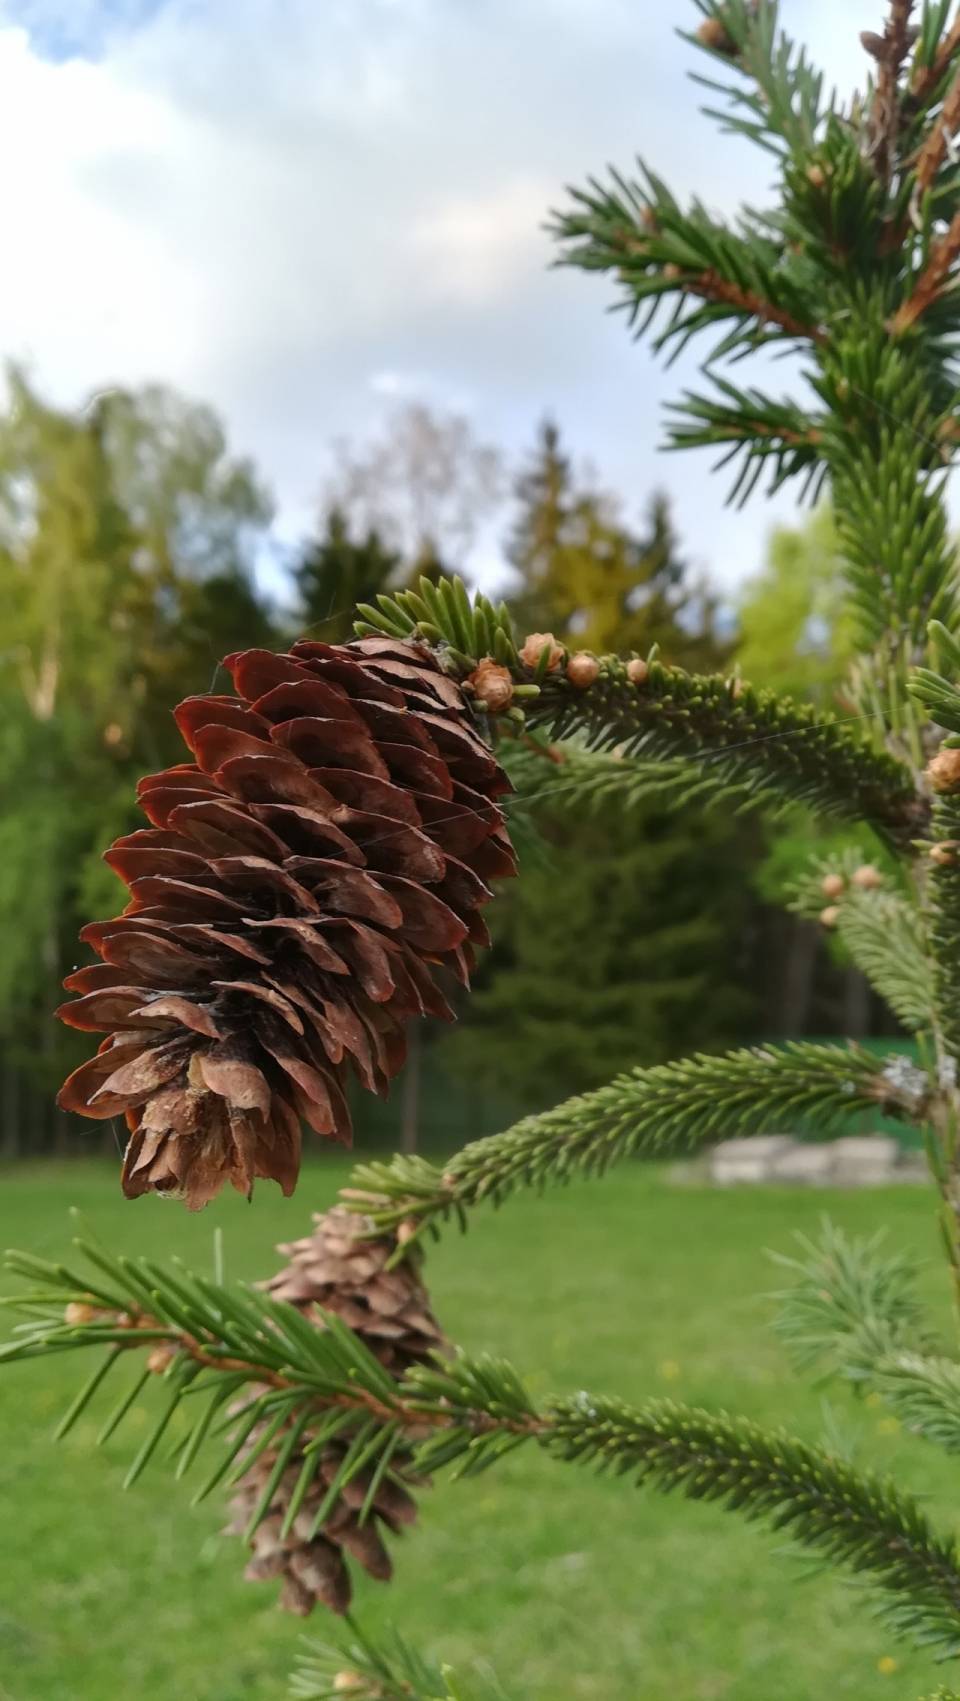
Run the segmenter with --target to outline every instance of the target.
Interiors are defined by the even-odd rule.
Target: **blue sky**
[[[730,587],[758,568],[771,521],[792,513],[788,496],[732,513],[707,455],[661,454],[661,404],[695,377],[691,362],[664,374],[647,349],[630,343],[605,281],[550,270],[551,249],[541,221],[568,184],[642,153],[683,195],[695,191],[720,212],[764,193],[764,167],[739,140],[718,140],[686,75],[694,57],[674,32],[697,21],[687,0],[299,0],[0,0],[0,214],[6,245],[0,284],[0,355],[25,360],[47,395],[66,404],[107,383],[164,379],[220,408],[237,449],[254,455],[279,498],[277,537],[292,543],[310,526],[337,436],[363,437],[407,397],[468,413],[480,434],[519,455],[547,411],[557,417],[569,444],[637,512],[655,485],[671,492],[689,555]],[[846,91],[863,70],[857,35],[883,13],[877,0],[784,0],[783,17]]]

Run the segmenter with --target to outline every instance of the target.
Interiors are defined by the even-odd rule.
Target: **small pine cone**
[[[821,890],[826,898],[835,899],[843,894],[845,890],[845,880],[840,874],[828,874],[821,880]]]
[[[294,1304],[311,1322],[321,1323],[317,1308],[334,1313],[355,1331],[392,1376],[399,1378],[413,1365],[428,1362],[432,1351],[448,1349],[447,1339],[432,1313],[429,1296],[419,1276],[421,1254],[409,1254],[391,1271],[384,1268],[397,1247],[391,1236],[366,1237],[372,1229],[368,1219],[338,1206],[313,1218],[317,1226],[312,1235],[277,1248],[291,1259],[289,1265],[263,1285],[272,1298]]]
[[[71,1075],[57,1099],[63,1109],[100,1119],[124,1113],[130,1132],[122,1184],[128,1198],[155,1190],[200,1209],[229,1181],[248,1196],[256,1176],[274,1178],[289,1195],[297,1182],[302,1118],[318,1134],[350,1144],[351,1130],[345,1095],[348,1062],[363,1085],[384,1095],[405,1057],[404,1021],[425,1013],[453,1019],[432,968],[444,964],[465,984],[488,934],[478,909],[491,898],[488,881],[515,873],[515,860],[496,798],[510,783],[476,732],[463,694],[422,646],[372,638],[340,646],[300,641],[284,656],[256,649],[226,658],[239,695],[190,697],[174,713],[195,760],[142,780],[138,796],[152,826],[117,840],[104,858],[130,888],[131,900],[121,918],[87,925],[81,935],[104,960],[69,976],[64,986],[81,995],[58,1012],[71,1027],[109,1033],[96,1056]]]
[[[392,1237],[370,1235],[370,1221],[339,1206],[317,1217],[313,1235],[277,1249],[289,1256],[291,1264],[263,1285],[273,1298],[291,1303],[317,1327],[324,1328],[321,1310],[337,1314],[396,1379],[413,1365],[428,1362],[432,1350],[449,1351],[449,1343],[433,1315],[428,1293],[419,1277],[420,1253],[407,1256],[393,1271],[384,1268],[397,1245]],[[253,1538],[254,1553],[244,1575],[251,1581],[282,1577],[281,1606],[305,1615],[319,1599],[339,1614],[347,1610],[352,1595],[346,1556],[353,1558],[375,1579],[389,1581],[393,1567],[380,1528],[394,1532],[416,1521],[417,1505],[405,1488],[385,1477],[378,1486],[367,1521],[358,1520],[373,1476],[373,1465],[343,1489],[315,1536],[314,1518],[350,1444],[338,1438],[324,1449],[319,1470],[286,1537],[280,1531],[306,1456],[296,1449]],[[242,1534],[276,1463],[279,1436],[242,1478],[231,1508],[230,1533]],[[411,1482],[409,1449],[399,1448],[391,1460],[391,1470]],[[245,1445],[251,1450],[262,1430],[258,1427]]]
[[[649,674],[649,664],[641,658],[632,658],[626,665],[626,672],[628,680],[634,685],[639,686],[645,682]]]
[[[957,841],[946,840],[936,843],[931,846],[928,853],[930,860],[939,866],[954,866],[957,862]]]
[[[819,915],[819,920],[825,929],[830,930],[835,927],[839,917],[840,911],[838,906],[831,905],[824,908]]]
[[[854,871],[851,877],[851,883],[862,890],[875,890],[883,885],[883,876],[873,865],[867,864],[861,866]]]

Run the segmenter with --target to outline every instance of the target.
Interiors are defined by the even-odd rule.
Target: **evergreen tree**
[[[504,890],[492,921],[493,951],[482,964],[459,1031],[440,1037],[445,1063],[472,1082],[501,1090],[517,1104],[543,1105],[560,1091],[588,1091],[631,1062],[657,1063],[695,1046],[711,1050],[757,1030],[757,935],[749,882],[763,849],[759,826],[696,810],[665,810],[654,797],[625,812],[620,799],[599,799],[590,811],[568,806],[567,774],[578,771],[576,741],[558,762],[504,756],[534,831],[521,882]],[[730,651],[713,632],[710,606],[688,579],[665,501],[654,497],[648,537],[636,539],[622,526],[612,499],[576,490],[555,426],[542,428],[535,459],[518,482],[519,509],[510,554],[522,582],[507,603],[520,628],[576,634],[607,650],[647,650],[720,664]]]
[[[534,1401],[528,1380],[500,1360],[429,1356],[423,1339],[438,1339],[418,1274],[427,1235],[522,1186],[560,1182],[627,1157],[682,1152],[727,1135],[811,1125],[826,1136],[878,1108],[921,1130],[941,1199],[940,1225],[954,1301],[960,1306],[960,707],[960,608],[942,486],[958,440],[960,301],[960,25],[946,4],[893,0],[882,33],[862,37],[875,67],[866,94],[845,110],[823,98],[823,80],[778,28],[776,0],[700,0],[699,46],[714,58],[724,124],[766,148],[776,160],[776,205],[726,226],[697,203],[685,211],[658,177],[591,185],[557,221],[570,263],[613,274],[642,333],[666,302],[660,345],[715,334],[705,365],[707,392],[685,399],[674,441],[717,445],[738,461],[741,492],[764,475],[830,489],[858,651],[845,686],[857,723],[721,674],[568,648],[544,631],[517,649],[507,612],[444,581],[363,608],[353,653],[250,660],[241,670],[263,711],[290,713],[290,692],[329,703],[335,668],[353,687],[350,720],[273,723],[281,745],[323,737],[335,762],[361,753],[393,825],[373,833],[361,809],[342,816],[407,907],[392,929],[381,903],[382,955],[339,979],[341,1002],[369,1015],[361,980],[381,986],[379,1035],[389,1032],[388,1002],[435,998],[429,967],[444,941],[466,939],[462,912],[481,863],[506,873],[494,804],[502,780],[477,737],[583,737],[587,750],[569,784],[627,800],[661,779],[679,798],[795,804],[869,827],[887,846],[888,869],[851,861],[815,871],[798,898],[838,932],[872,983],[923,1042],[920,1063],[851,1046],[793,1043],[640,1068],[459,1152],[442,1171],[411,1157],[359,1167],[341,1209],[296,1247],[271,1294],[91,1251],[80,1273],[17,1254],[29,1319],[8,1360],[92,1347],[102,1356],[63,1421],[65,1430],[132,1357],[139,1365],[108,1425],[119,1423],[152,1374],[163,1380],[158,1412],[129,1476],[144,1469],[186,1396],[194,1416],[175,1448],[184,1471],[211,1433],[229,1435],[201,1492],[240,1478],[251,1576],[294,1576],[287,1601],[304,1612],[319,1597],[341,1612],[350,1596],[342,1552],[387,1575],[376,1519],[393,1526],[414,1516],[410,1489],[446,1467],[474,1476],[520,1446],[597,1467],[759,1520],[872,1587],[894,1628],[951,1659],[960,1655],[960,1546],[908,1490],[837,1453],[739,1418],[651,1398],[637,1407],[591,1392]],[[247,1016],[308,1108],[332,1065],[291,1001],[261,981],[215,987],[171,949],[170,912],[159,904],[146,932],[115,952],[143,976],[137,987],[99,983],[120,1066],[101,1051],[84,1078],[126,1109],[136,1139],[190,1147],[229,1105],[238,1133],[278,1133],[267,1077],[219,1038],[234,990],[258,995]],[[960,1353],[929,1324],[902,1262],[830,1232],[794,1266],[779,1328],[798,1360],[843,1375],[929,1443],[960,1451]],[[331,924],[314,892],[380,903],[353,865],[305,890],[270,859],[209,859],[182,915],[218,914],[249,949],[247,921],[290,929],[321,953]],[[244,745],[207,778],[249,838],[266,808],[279,829],[299,832],[310,779],[306,763]],[[300,1695],[429,1696],[437,1675],[403,1651],[357,1643],[339,1672],[325,1655],[297,1677]],[[733,386],[716,363],[773,345],[798,353],[809,381],[800,402]],[[194,740],[208,767],[267,717],[217,699],[213,734]],[[414,803],[422,826],[461,844],[445,858],[406,838],[406,876],[386,873]],[[321,1036],[308,971],[292,990]],[[170,962],[179,970],[177,995],[162,979]],[[274,963],[261,933],[257,964]]]
[[[508,1102],[540,1108],[561,1093],[589,1092],[632,1063],[659,1064],[691,1047],[714,1050],[758,1031],[754,911],[749,880],[763,850],[757,827],[713,812],[667,809],[646,799],[626,814],[619,800],[607,798],[591,811],[564,808],[564,764],[555,770],[558,796],[545,795],[535,810],[542,849],[523,865],[522,880],[502,893],[492,922],[493,950],[482,965],[460,1027],[440,1041],[446,1064],[482,1089],[501,1091]]]
[[[375,528],[369,529],[362,540],[356,542],[351,536],[346,517],[335,505],[327,512],[323,536],[306,549],[294,570],[294,579],[298,593],[298,624],[302,633],[330,643],[340,643],[351,635],[355,606],[361,602],[372,602],[385,590],[400,565],[400,553],[386,548]]]
[[[75,415],[49,408],[15,369],[9,376],[10,404],[0,423],[0,700],[3,710],[0,738],[0,1036],[5,1074],[5,1137],[11,1145],[16,1123],[46,1122],[53,1092],[67,1062],[82,1056],[82,1043],[50,1022],[63,974],[77,959],[77,926],[113,908],[120,887],[99,853],[126,824],[137,824],[131,786],[144,770],[176,759],[178,736],[169,705],[181,695],[207,688],[225,650],[275,641],[275,630],[251,583],[243,535],[265,522],[268,507],[248,468],[227,458],[222,431],[210,413],[159,390],[106,393]]]
[[[822,503],[801,527],[776,527],[770,539],[766,561],[760,573],[746,581],[739,599],[737,661],[743,676],[755,684],[827,708],[835,707],[845,674],[855,654],[853,623],[846,601],[843,558],[831,509]]]
[[[647,532],[637,537],[622,524],[614,498],[576,485],[568,458],[562,453],[558,428],[549,422],[542,427],[534,458],[517,482],[519,512],[508,554],[521,582],[507,604],[521,631],[551,630],[564,641],[600,652],[627,653],[657,644],[667,659],[693,666],[715,666],[726,652],[715,631],[713,605],[702,586],[692,586],[678,548],[668,504],[662,495],[652,497]]]

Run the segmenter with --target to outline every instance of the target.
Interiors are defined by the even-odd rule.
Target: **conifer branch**
[[[923,912],[909,890],[895,891],[871,865],[861,870],[861,856],[856,850],[817,862],[810,874],[799,883],[790,908],[812,921],[820,918],[836,930],[855,963],[908,1029],[935,1031],[938,1025],[933,966]],[[833,892],[825,909],[824,881],[843,882],[841,890]],[[877,885],[859,885],[861,872],[877,881]]]
[[[954,215],[946,232],[933,248],[929,261],[910,294],[897,310],[891,324],[892,335],[899,337],[905,335],[939,298],[950,281],[951,271],[960,252],[960,211]]]
[[[845,1564],[878,1584],[888,1599],[887,1615],[901,1632],[912,1633],[922,1644],[939,1646],[944,1657],[960,1652],[960,1558],[954,1538],[935,1535],[918,1504],[889,1478],[879,1478],[781,1432],[769,1432],[746,1420],[656,1401],[637,1412],[614,1400],[595,1401],[580,1395],[576,1400],[551,1403],[552,1423],[540,1442],[554,1457],[588,1462],[666,1490],[678,1489],[689,1498],[715,1501],[752,1519],[760,1518],[834,1564]]]
[[[878,73],[868,128],[868,154],[883,182],[888,183],[892,171],[901,118],[899,83],[903,65],[914,39],[908,25],[914,8],[914,0],[891,0],[889,15],[885,25],[883,37],[862,37],[863,44],[878,60]]]
[[[948,31],[935,45],[933,52],[918,58],[910,80],[909,95],[909,104],[912,109],[922,109],[930,102],[937,92],[939,86],[950,70],[957,55],[960,51],[960,15],[958,15]]]
[[[928,883],[930,943],[934,962],[934,976],[939,1027],[947,1056],[953,1059],[952,1078],[944,1081],[945,1086],[951,1086],[956,1078],[957,1062],[960,1058],[960,859],[960,797],[943,794],[935,799],[930,829],[931,839]]]
[[[527,714],[528,723],[559,739],[581,730],[593,750],[617,747],[630,757],[688,756],[715,767],[728,784],[747,787],[751,792],[809,804],[831,814],[867,819],[882,835],[899,842],[915,837],[921,817],[909,768],[833,718],[735,679],[694,675],[653,662],[642,684],[633,684],[617,658],[604,658],[595,682],[586,691],[574,688],[561,676],[549,676]]]
[[[960,1364],[950,1358],[937,1358],[911,1353],[903,1353],[894,1357],[878,1360],[871,1370],[870,1383],[902,1424],[914,1433],[935,1443],[951,1454],[960,1453]]]
[[[741,506],[753,492],[768,466],[772,470],[767,493],[772,495],[791,478],[802,476],[801,499],[817,495],[827,470],[822,459],[822,433],[818,425],[793,402],[775,402],[755,390],[743,391],[714,373],[713,381],[726,402],[687,392],[681,404],[670,404],[672,412],[682,417],[668,429],[670,445],[677,449],[704,446],[726,448],[717,464],[718,468],[741,458],[741,469],[728,498]]]
[[[922,145],[914,166],[914,173],[921,192],[932,184],[948,153],[948,145],[960,127],[960,73],[958,73],[951,84],[946,96],[938,119]]]
[[[85,1253],[99,1275],[93,1281],[24,1254],[11,1255],[12,1268],[40,1283],[19,1302],[37,1318],[2,1355],[5,1362],[99,1344],[112,1347],[110,1362],[139,1346],[149,1348],[157,1370],[158,1342],[165,1342],[163,1377],[169,1398],[127,1477],[132,1481],[158,1446],[173,1412],[203,1371],[212,1381],[214,1413],[236,1393],[238,1377],[272,1385],[227,1417],[241,1429],[202,1492],[227,1476],[241,1452],[241,1470],[249,1469],[252,1453],[242,1451],[256,1424],[262,1426],[255,1453],[285,1433],[274,1474],[284,1470],[288,1449],[318,1424],[315,1448],[325,1444],[332,1406],[342,1429],[342,1407],[351,1400],[365,1415],[336,1477],[337,1486],[372,1463],[401,1429],[413,1445],[413,1464],[418,1474],[453,1465],[457,1476],[476,1475],[531,1440],[562,1461],[595,1463],[601,1468],[764,1519],[833,1563],[848,1564],[897,1597],[896,1623],[949,1652],[960,1649],[960,1561],[954,1540],[936,1535],[910,1495],[807,1444],[741,1419],[655,1401],[636,1411],[612,1399],[555,1399],[538,1411],[518,1374],[503,1361],[459,1355],[451,1365],[435,1354],[435,1366],[413,1366],[399,1384],[387,1374],[351,1330],[330,1316],[319,1331],[294,1310],[241,1287],[228,1291],[185,1272],[174,1276],[146,1262],[115,1259],[88,1246]],[[67,1413],[61,1432],[76,1420],[102,1385],[105,1371],[99,1366]],[[175,1451],[189,1461],[196,1449],[196,1429]],[[389,1419],[380,1437],[377,1412]],[[199,1364],[188,1361],[199,1343]],[[64,1316],[63,1295],[73,1309]]]
[[[883,1230],[871,1237],[848,1238],[842,1229],[824,1219],[818,1243],[798,1233],[796,1237],[804,1256],[797,1259],[774,1253],[774,1263],[797,1278],[792,1286],[768,1296],[780,1303],[773,1325],[800,1371],[822,1365],[829,1374],[839,1374],[863,1389],[874,1386],[876,1366],[906,1352],[928,1356],[938,1350],[936,1337],[916,1291],[917,1263],[910,1253],[882,1254]]]
[[[804,273],[767,232],[745,225],[742,234],[711,218],[697,201],[684,213],[659,179],[647,172],[644,183],[633,183],[612,172],[610,188],[591,179],[587,190],[571,189],[571,209],[553,214],[552,232],[563,245],[560,263],[591,271],[613,271],[622,290],[622,304],[631,320],[646,328],[661,303],[673,298],[673,311],[654,342],[658,350],[674,343],[677,353],[696,333],[711,327],[726,327],[712,357],[768,341],[823,345],[827,337],[810,300]]]
[[[457,1213],[463,1225],[465,1210],[486,1200],[498,1204],[519,1187],[564,1183],[576,1176],[602,1173],[613,1163],[628,1157],[661,1157],[694,1150],[707,1141],[781,1127],[793,1130],[815,1119],[818,1129],[835,1127],[868,1108],[883,1105],[887,1113],[909,1117],[921,1110],[923,1101],[902,1092],[884,1060],[856,1046],[845,1048],[797,1042],[778,1048],[743,1050],[721,1057],[700,1057],[626,1073],[604,1088],[570,1100],[549,1112],[524,1118],[505,1132],[467,1145],[450,1160],[443,1174],[421,1159],[394,1158],[391,1163],[359,1164],[342,1196],[351,1208],[367,1213],[379,1231],[390,1231],[405,1221],[408,1234],[421,1233],[438,1218]]]
[[[688,36],[690,43],[742,78],[743,85],[719,84],[699,75],[694,80],[725,97],[730,105],[727,113],[705,108],[706,115],[716,118],[724,129],[746,135],[757,144],[780,156],[786,151],[800,155],[812,146],[825,116],[822,103],[824,76],[812,67],[803,47],[799,47],[778,26],[778,8],[774,0],[695,0],[699,10],[717,29]]]
[[[350,1634],[335,1641],[308,1641],[291,1678],[289,1693],[294,1701],[375,1701],[506,1701],[506,1694],[491,1671],[479,1671],[467,1677],[416,1653],[391,1625],[378,1640],[366,1635],[354,1622]]]
[[[471,605],[459,580],[447,591],[448,611],[436,589],[423,580],[420,589],[433,600],[421,615],[413,592],[381,597],[379,609],[366,608],[356,630],[417,639],[436,645],[442,661],[454,673],[476,668],[479,657],[498,658],[512,682],[512,697],[503,717],[507,730],[538,727],[555,739],[583,732],[590,749],[618,749],[632,758],[692,757],[700,767],[715,767],[723,782],[764,800],[802,802],[834,814],[867,820],[881,833],[900,844],[915,837],[922,814],[909,768],[832,717],[732,678],[693,674],[649,660],[641,678],[632,678],[627,664],[612,655],[592,664],[593,682],[585,686],[568,675],[568,664],[552,669],[520,659],[505,610],[495,611],[481,595]]]

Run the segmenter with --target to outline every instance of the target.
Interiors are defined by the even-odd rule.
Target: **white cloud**
[[[411,232],[413,247],[424,262],[426,289],[437,297],[470,307],[491,306],[541,272],[546,244],[540,227],[553,187],[522,178],[489,193],[476,196],[446,196],[436,210],[415,219]]]
[[[704,456],[660,457],[659,405],[692,378],[689,361],[666,375],[604,310],[612,298],[607,282],[548,269],[552,249],[540,226],[551,203],[611,161],[627,171],[638,151],[685,195],[696,189],[709,205],[728,210],[762,195],[766,168],[740,140],[718,141],[685,74],[692,57],[673,32],[696,21],[688,0],[522,0],[129,0],[0,0],[0,223],[6,235],[0,285],[0,353],[29,358],[44,389],[65,403],[106,382],[163,378],[212,401],[226,414],[238,447],[255,454],[280,495],[283,533],[290,538],[309,522],[332,438],[373,426],[394,399],[418,395],[474,413],[481,434],[519,450],[547,410],[637,508],[656,482],[673,492],[690,554],[732,579],[755,567],[772,512],[789,512],[789,497],[731,515]],[[846,86],[862,67],[856,31],[875,23],[880,0],[784,0],[783,17]]]

